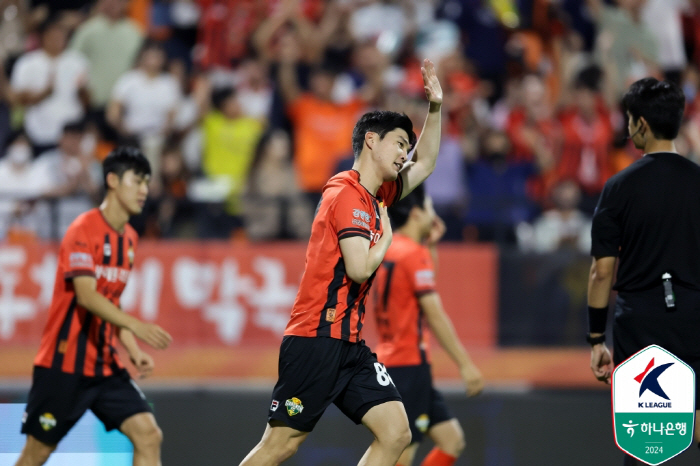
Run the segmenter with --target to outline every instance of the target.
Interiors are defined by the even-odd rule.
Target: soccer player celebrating
[[[157,325],[145,323],[121,311],[119,300],[132,267],[138,236],[127,222],[130,216],[140,213],[146,200],[151,170],[149,162],[137,148],[119,147],[106,157],[103,166],[106,195],[100,206],[81,215],[70,225],[60,245],[58,267],[51,306],[38,353],[34,361],[33,379],[21,432],[27,434],[26,443],[16,466],[37,466],[45,463],[60,441],[89,408],[109,430],[117,428],[129,438],[134,446],[133,464],[141,466],[160,466],[160,447],[162,435],[146,399],[124,367],[115,349],[117,339],[121,342],[142,377],[148,376],[154,368],[153,358],[139,348],[135,336],[157,349],[167,348],[171,340],[170,335]]]
[[[442,90],[432,63],[427,59],[422,70],[425,91],[430,105],[421,136],[417,143],[413,161],[404,169],[408,152],[416,140],[411,120],[405,115],[387,111],[373,111],[362,116],[353,129],[352,144],[355,160],[353,169],[332,177],[326,185],[313,222],[311,236],[307,250],[305,270],[281,347],[279,361],[279,379],[273,391],[267,427],[261,440],[240,465],[278,465],[293,455],[331,403],[336,404],[342,412],[357,424],[363,423],[376,437],[358,464],[376,466],[394,466],[411,437],[405,410],[398,392],[387,372],[361,338],[367,294],[375,274],[393,238],[386,209],[421,184],[434,169],[440,143]]]
[[[428,355],[428,342],[423,329],[426,322],[439,342],[458,366],[469,396],[477,395],[484,388],[481,375],[460,342],[435,290],[434,263],[437,259],[436,245],[445,232],[444,224],[434,211],[430,197],[426,196],[422,184],[389,210],[392,228],[397,229],[393,241],[377,274],[377,282],[374,289],[376,306],[375,313],[380,339],[376,352],[378,360],[385,365],[405,404],[412,435],[412,443],[401,456],[396,466],[410,466],[425,432],[437,445],[422,462],[421,466],[452,466],[464,447],[464,436],[459,423],[449,412],[441,395],[433,386]]]

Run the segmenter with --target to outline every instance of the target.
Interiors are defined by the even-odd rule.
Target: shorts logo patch
[[[428,415],[426,414],[422,414],[416,418],[415,423],[415,424],[419,431],[425,433],[428,429],[430,424],[430,420]]]
[[[293,416],[301,413],[304,408],[302,404],[301,400],[295,397],[291,397],[293,398],[286,400],[285,405],[289,416]]]
[[[335,321],[336,313],[336,309],[334,308],[327,308],[326,311],[326,321],[329,322],[333,323]]]
[[[271,405],[270,410],[274,412],[275,411],[278,409],[279,405],[279,401],[277,400],[272,400],[272,401]]]
[[[57,422],[54,416],[50,413],[44,413],[44,414],[40,416],[39,421],[42,427],[45,431],[49,431],[51,429],[55,427]]]

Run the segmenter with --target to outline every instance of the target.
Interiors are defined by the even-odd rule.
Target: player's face
[[[150,180],[150,175],[136,174],[131,168],[123,174],[118,185],[115,190],[121,205],[128,211],[129,215],[136,215],[141,213],[145,204],[148,193],[148,184]]]
[[[409,143],[408,135],[404,129],[396,129],[387,133],[383,139],[377,143],[375,150],[376,158],[380,165],[384,181],[392,181],[397,179],[399,173],[408,157]]]

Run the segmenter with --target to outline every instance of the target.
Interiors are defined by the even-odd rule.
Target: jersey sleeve
[[[400,172],[397,179],[393,181],[385,182],[381,185],[377,193],[377,198],[381,199],[386,207],[393,205],[401,199],[403,188],[403,178]]]
[[[64,279],[68,280],[80,276],[95,276],[95,259],[90,247],[88,237],[83,228],[77,227],[71,227],[66,233],[61,246],[61,255],[60,260],[63,265],[64,275]]]
[[[591,251],[591,255],[595,257],[615,257],[619,256],[619,250],[621,243],[621,225],[617,213],[616,202],[619,202],[613,194],[616,191],[609,181],[605,186],[601,195],[593,217],[591,232],[591,238],[592,242]]]
[[[339,241],[346,238],[358,236],[371,240],[370,222],[374,219],[368,212],[368,208],[357,191],[351,188],[343,188],[337,195],[335,201],[332,219],[332,225],[338,237]]]
[[[405,262],[406,273],[416,298],[430,293],[435,292],[435,273],[432,259],[428,250],[423,247],[419,253],[411,255]]]

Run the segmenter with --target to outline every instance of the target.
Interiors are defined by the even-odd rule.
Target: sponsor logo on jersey
[[[113,283],[119,281],[123,283],[127,282],[130,271],[126,269],[118,267],[107,266],[97,265],[95,268],[95,275],[97,279],[103,278],[107,281]]]
[[[335,321],[336,313],[336,309],[334,308],[327,308],[326,311],[326,321],[331,323]]]
[[[86,269],[93,269],[93,260],[92,256],[88,253],[82,252],[72,252],[69,256],[69,267],[72,269],[77,269],[81,268]]]

